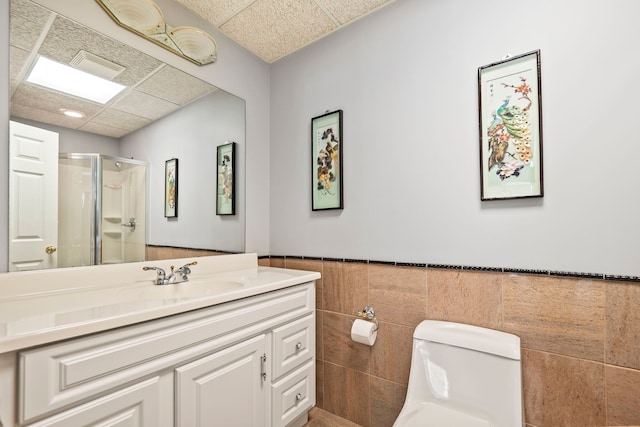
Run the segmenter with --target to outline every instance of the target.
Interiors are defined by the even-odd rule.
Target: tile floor
[[[303,426],[305,427],[360,427],[359,425],[350,421],[333,414],[317,407],[313,407],[309,412],[309,419],[308,423]]]

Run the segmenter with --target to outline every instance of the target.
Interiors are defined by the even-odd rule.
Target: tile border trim
[[[427,263],[372,260],[367,260],[343,258],[307,256],[281,255],[266,255],[258,257],[261,259],[283,259],[308,260],[334,262],[355,263],[363,263],[375,265],[381,265],[401,267],[418,268],[444,269],[466,271],[508,273],[545,276],[562,277],[584,279],[592,279],[612,281],[619,281],[640,283],[640,276],[634,276],[616,275],[600,273],[578,272],[571,272],[547,270],[535,269],[526,269],[506,267],[472,266]]]

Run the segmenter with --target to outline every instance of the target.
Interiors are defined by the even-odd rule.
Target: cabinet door
[[[237,427],[260,427],[266,425],[266,402],[268,390],[267,377],[262,375],[269,367],[262,359],[266,349],[266,337],[264,334],[217,352],[176,369],[176,425],[186,427],[232,426]]]
[[[72,409],[30,425],[32,427],[64,427],[73,426],[128,427],[157,426],[161,425],[159,417],[160,409],[160,382],[158,376],[139,383]]]

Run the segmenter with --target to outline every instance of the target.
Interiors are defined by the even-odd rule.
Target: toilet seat
[[[404,415],[397,419],[393,427],[449,427],[453,426],[460,427],[493,427],[493,424],[486,420],[458,410],[431,402],[427,402],[419,405],[406,411],[403,410]]]

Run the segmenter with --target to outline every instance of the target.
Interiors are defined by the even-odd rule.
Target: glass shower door
[[[96,210],[95,173],[97,159],[95,155],[75,154],[59,154],[58,175],[58,267],[82,266],[95,264],[95,214]]]

